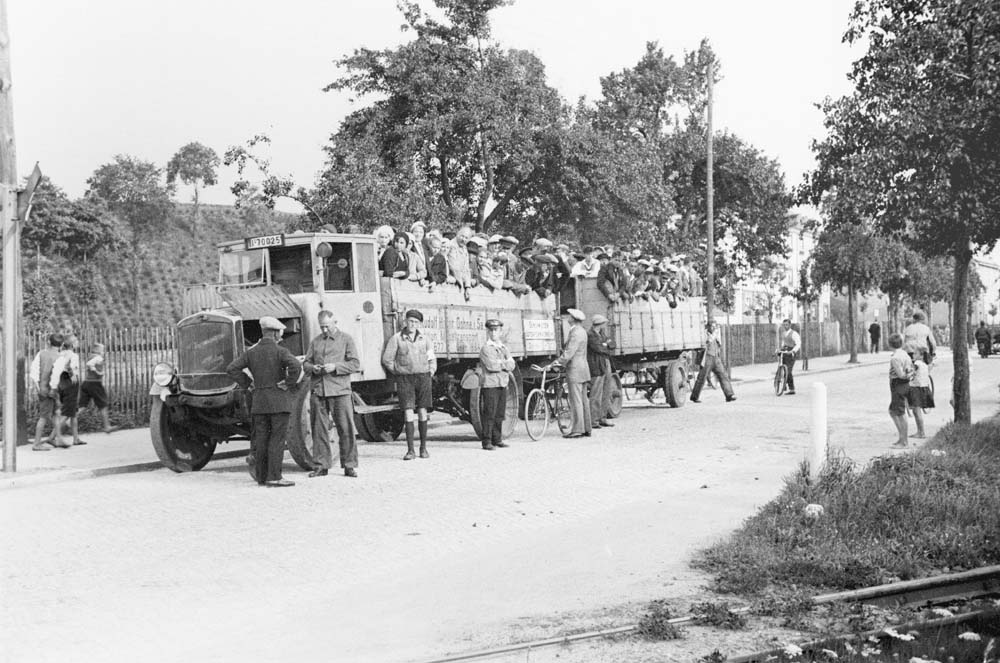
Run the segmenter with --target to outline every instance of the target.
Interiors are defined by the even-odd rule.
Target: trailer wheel
[[[502,427],[502,438],[506,439],[512,436],[519,418],[519,412],[521,405],[520,382],[511,377],[506,390],[505,416]],[[477,387],[470,390],[470,408],[471,422],[478,439],[483,439],[483,423],[484,417],[481,390]]]
[[[405,423],[403,411],[396,409],[391,411],[377,412],[363,415],[365,426],[372,442],[392,442],[402,433]]]
[[[204,435],[197,432],[185,421],[183,408],[172,409],[167,407],[159,397],[153,397],[151,406],[150,423],[151,437],[155,452],[162,463],[174,472],[200,471],[210,460],[216,447],[216,442]]]
[[[666,401],[671,407],[678,408],[685,406],[689,396],[689,388],[685,363],[680,360],[673,360],[661,369],[660,382],[666,396]]]
[[[364,401],[360,395],[355,392],[351,396],[355,407],[354,422],[357,436],[365,441],[370,442],[380,441],[372,435],[367,426],[364,415],[357,412],[357,406],[361,405],[365,405]]]
[[[607,415],[611,418],[618,418],[622,412],[623,406],[623,388],[620,376],[616,373],[612,372],[610,375],[610,388],[612,389],[610,403],[610,409]]]
[[[286,437],[286,445],[293,459],[300,468],[308,471],[315,468],[314,440],[312,430],[311,391],[303,387],[296,396],[289,422]]]

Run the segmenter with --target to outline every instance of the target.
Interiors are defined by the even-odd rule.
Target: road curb
[[[888,358],[884,360],[854,364],[845,364],[837,367],[818,369],[811,369],[805,372],[800,368],[796,371],[795,375],[803,377],[820,374],[875,366],[886,365],[890,364]],[[772,381],[773,376],[735,380],[732,381],[744,384]]]
[[[49,470],[43,470],[33,473],[4,478],[0,478],[0,490],[27,487],[37,485],[92,478],[120,474],[144,472],[165,469],[160,461],[135,463],[112,466],[81,469]],[[221,460],[246,456],[247,450],[219,452],[213,455],[213,460]]]

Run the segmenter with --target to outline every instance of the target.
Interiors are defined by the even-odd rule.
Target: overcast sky
[[[25,175],[37,160],[45,173],[74,197],[83,194],[89,174],[121,152],[164,165],[180,146],[196,140],[220,152],[260,132],[270,134],[273,170],[309,187],[323,164],[322,145],[352,107],[347,93],[321,91],[339,74],[333,62],[359,46],[388,47],[407,37],[398,29],[403,21],[393,0],[91,0],[9,0],[8,8],[12,49],[18,171]],[[724,80],[716,88],[716,126],[739,135],[779,162],[791,187],[813,164],[808,144],[822,133],[821,115],[813,106],[825,96],[838,96],[850,90],[845,76],[854,56],[840,41],[853,0],[686,0],[521,0],[494,13],[494,36],[503,46],[532,50],[546,65],[549,82],[570,102],[583,95],[592,100],[599,94],[599,77],[635,65],[650,40],[678,59],[707,36],[721,61]],[[221,172],[221,183],[203,193],[203,202],[230,203],[231,173]],[[189,199],[190,191],[180,190],[179,199]]]

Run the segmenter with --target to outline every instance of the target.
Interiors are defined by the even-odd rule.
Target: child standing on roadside
[[[913,363],[908,354],[902,350],[903,338],[900,333],[894,333],[887,339],[892,352],[890,358],[889,382],[891,398],[889,408],[890,416],[898,432],[898,440],[893,446],[905,448],[908,444],[908,424],[906,416],[907,399],[910,388],[910,380],[914,373]]]
[[[925,438],[923,414],[924,409],[934,408],[933,396],[930,387],[929,367],[927,363],[927,353],[923,351],[917,351],[913,360],[914,372],[909,384],[909,389],[907,401],[910,409],[913,414],[917,428],[916,438]]]
[[[92,401],[100,413],[104,432],[109,433],[118,430],[110,425],[109,416],[109,400],[103,382],[105,364],[104,355],[105,349],[102,343],[94,343],[91,347],[91,352],[85,364],[85,370],[80,389],[79,406],[80,410],[87,407]]]

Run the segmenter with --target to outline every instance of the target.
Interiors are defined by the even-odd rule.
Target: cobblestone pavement
[[[531,441],[521,432],[507,449],[484,453],[463,426],[436,428],[430,459],[401,462],[402,444],[363,444],[358,480],[337,475],[309,480],[288,460],[285,474],[298,484],[283,491],[252,485],[241,460],[214,461],[202,472],[179,475],[165,470],[13,489],[0,493],[0,618],[3,624],[0,661],[379,661],[412,660],[577,629],[619,625],[652,598],[694,596],[705,580],[686,566],[690,553],[732,529],[774,495],[809,447],[809,384],[815,379],[827,383],[830,395],[831,444],[861,462],[888,451],[894,433],[887,414],[887,368],[883,365],[801,378],[798,396],[775,398],[766,382],[737,386],[739,401],[726,405],[719,391],[706,391],[702,403],[677,410],[631,402],[615,428],[597,431],[591,439]],[[995,412],[1000,361],[974,364],[974,417]],[[939,403],[946,407],[949,366],[935,368]],[[931,434],[944,422],[950,409],[943,406],[927,417]]]

